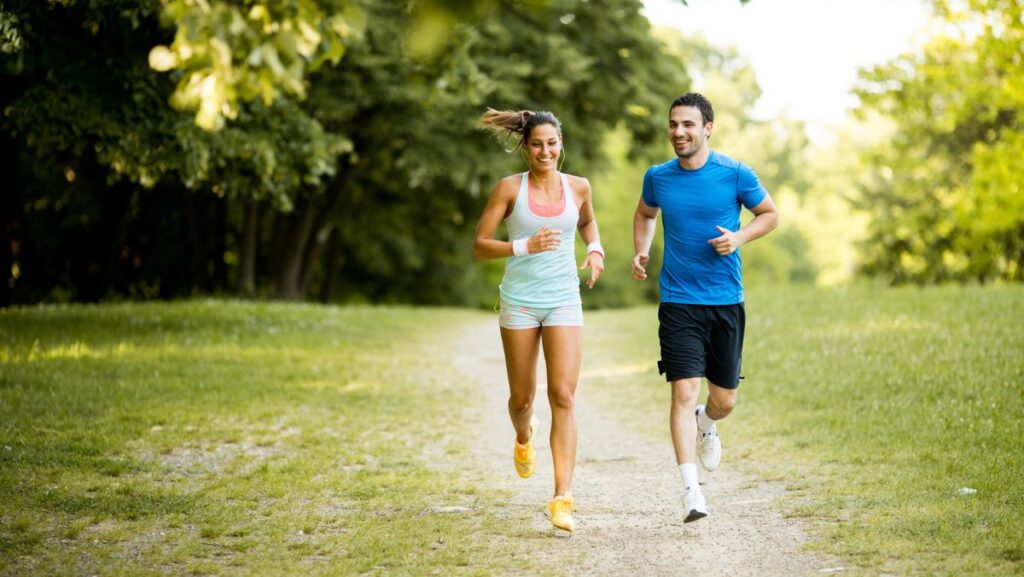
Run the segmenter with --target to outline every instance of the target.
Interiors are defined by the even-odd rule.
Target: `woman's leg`
[[[571,490],[577,443],[577,430],[574,409],[574,398],[581,365],[582,327],[574,326],[549,326],[542,329],[543,347],[547,369],[548,397],[552,415],[550,442],[555,474],[555,496],[564,495]]]
[[[501,332],[510,392],[508,403],[508,410],[519,444],[526,444],[530,439],[530,422],[533,412],[533,406],[536,390],[536,369],[541,328],[537,328],[517,329],[501,328]]]

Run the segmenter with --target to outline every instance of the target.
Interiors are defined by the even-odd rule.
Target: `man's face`
[[[690,106],[675,106],[670,113],[668,135],[677,155],[682,158],[687,158],[691,157],[705,147],[708,138],[711,134],[712,122],[703,123],[702,114],[698,108]]]

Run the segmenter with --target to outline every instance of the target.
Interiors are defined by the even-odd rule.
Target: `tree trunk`
[[[346,179],[335,180],[335,185],[328,189],[328,198],[326,204],[326,209],[319,213],[313,235],[309,240],[306,251],[299,287],[301,293],[306,294],[309,281],[322,252],[322,248],[329,238],[333,236],[333,219],[335,214],[340,208],[342,196],[341,192],[344,188]]]
[[[205,244],[201,215],[201,203],[197,193],[186,192],[186,212],[191,250],[192,289],[194,293],[198,287],[200,292],[209,293],[208,276],[206,271]]]
[[[316,227],[317,232],[309,239],[298,284],[298,291],[302,294],[306,294],[311,276],[320,257],[321,251],[325,241],[319,240],[323,233],[321,227]]]
[[[240,247],[240,266],[238,282],[238,289],[243,296],[251,297],[255,294],[256,282],[256,265],[258,241],[259,203],[255,200],[251,200],[246,204],[242,240]]]
[[[277,297],[286,300],[300,300],[304,295],[300,290],[300,282],[306,247],[312,234],[317,213],[315,198],[307,195],[296,212],[295,218],[290,220],[281,256],[280,270],[276,276]]]
[[[271,213],[273,221],[267,257],[269,277],[275,284],[280,273],[283,253],[289,225],[293,218],[293,213],[284,213],[274,209]]]
[[[4,228],[0,231],[2,243],[0,247],[0,271],[11,272],[0,276],[4,282],[0,282],[0,307],[6,307],[12,304],[14,299],[15,288],[19,281],[23,283],[25,274],[24,263],[20,261],[22,246],[22,224],[19,216],[9,213],[4,215]]]
[[[214,222],[213,227],[213,255],[213,289],[218,290],[228,290],[229,284],[228,269],[225,254],[227,250],[227,232],[228,228],[227,221],[227,198],[212,197]]]
[[[324,261],[325,271],[325,278],[323,283],[320,288],[319,299],[321,303],[328,304],[334,301],[336,293],[338,281],[338,271],[340,264],[342,254],[339,237],[338,228],[333,228],[327,242],[328,250]]]

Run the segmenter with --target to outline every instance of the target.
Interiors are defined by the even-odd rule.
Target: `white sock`
[[[715,421],[706,415],[705,405],[700,405],[697,409],[696,419],[699,432],[704,433],[709,431],[715,425]]]
[[[698,479],[698,472],[696,463],[683,463],[678,465],[682,479],[684,490],[692,490],[701,491]]]

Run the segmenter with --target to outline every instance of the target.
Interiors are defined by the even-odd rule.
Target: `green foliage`
[[[344,247],[338,258],[344,268],[334,289],[342,299],[493,305],[501,263],[474,264],[469,251],[476,222],[490,189],[501,175],[522,170],[522,163],[476,128],[477,119],[487,106],[515,109],[551,109],[562,120],[568,154],[564,170],[585,175],[603,159],[600,136],[622,119],[622,111],[669,98],[685,74],[647,33],[647,23],[632,0],[613,0],[583,4],[556,2],[539,7],[510,2],[496,2],[476,19],[453,26],[439,58],[410,57],[406,44],[393,41],[416,22],[401,6],[384,3],[370,7],[365,38],[352,44],[346,57],[337,67],[325,68],[312,77],[308,105],[329,130],[350,136],[355,153],[328,189],[341,198],[333,220],[326,222],[321,234]],[[605,30],[607,14],[621,15],[619,32],[597,37],[593,29]],[[594,78],[612,73],[622,84],[598,92]],[[637,142],[646,144],[652,120],[645,118],[634,131]],[[329,277],[313,277],[310,290],[322,292]]]
[[[656,235],[651,250],[652,261],[648,269],[648,280],[641,283],[632,278],[631,261],[634,253],[632,231],[634,211],[640,196],[642,180],[649,163],[642,159],[630,160],[628,152],[634,145],[624,128],[611,133],[605,140],[607,164],[590,176],[593,192],[595,212],[606,254],[604,274],[592,290],[583,289],[583,304],[588,308],[632,306],[658,301],[658,275],[660,268],[663,242],[660,234]],[[577,249],[577,262],[583,262],[585,246]],[[582,278],[586,278],[590,271],[581,271]],[[663,148],[655,145],[651,149]]]
[[[326,60],[336,65],[345,52],[346,44],[361,32],[365,24],[365,13],[355,3],[344,0],[269,0],[265,2],[195,2],[187,0],[166,0],[163,4],[163,15],[176,30],[173,44],[155,46],[148,54],[150,67],[159,71],[175,70],[179,79],[172,100],[176,107],[196,111],[195,123],[208,131],[223,128],[225,119],[238,116],[240,104],[259,98],[267,107],[283,95],[301,98],[306,94],[305,77],[308,70],[317,70]]]
[[[157,21],[160,4],[149,0],[123,0],[117,3],[10,3],[22,23],[26,49],[8,59],[10,75],[0,94],[4,110],[3,126],[12,139],[3,162],[16,187],[3,206],[12,252],[9,266],[19,270],[7,283],[13,294],[2,299],[95,299],[111,294],[154,297],[230,287],[228,268],[234,236],[225,233],[228,203],[256,200],[285,213],[302,198],[322,193],[324,181],[336,173],[337,159],[352,148],[344,135],[327,133],[312,115],[284,96],[268,106],[259,101],[240,104],[235,122],[214,134],[196,127],[189,116],[166,105],[174,89],[170,79],[152,72],[146,62],[146,52],[163,33]],[[97,58],[107,65],[96,67]]]
[[[20,33],[18,30],[18,19],[16,15],[7,12],[3,10],[3,6],[0,6],[0,52],[7,53],[15,53],[20,51],[23,45]]]
[[[1024,41],[1024,8],[1019,3],[977,0],[965,4],[937,0],[935,9],[945,22],[944,33],[931,40],[920,54],[907,55],[892,63],[865,72],[858,93],[867,109],[878,111],[895,121],[892,140],[869,151],[863,159],[872,169],[872,179],[859,200],[859,206],[870,212],[870,236],[863,245],[863,271],[897,282],[938,282],[950,280],[1021,280],[1024,263],[1024,200],[1019,165],[1024,153],[1024,141],[1021,111],[1024,106],[1024,69],[1021,65],[1021,46]]]
[[[751,287],[785,285],[793,283],[802,284],[814,284],[818,275],[818,268],[810,258],[809,243],[797,227],[787,226],[773,232],[770,236],[759,240],[742,248],[744,286]]]
[[[160,182],[179,183],[192,190],[208,190],[220,195],[243,195],[253,198],[269,197],[286,210],[292,205],[294,193],[306,185],[315,186],[334,172],[336,158],[350,146],[343,136],[326,134],[320,125],[293,102],[281,97],[268,107],[258,102],[235,107],[236,122],[227,134],[210,135],[189,125],[188,117],[166,107],[171,86],[147,68],[142,54],[154,31],[155,4],[148,0],[123,0],[116,9],[103,10],[75,3],[67,7],[22,8],[22,14],[33,23],[19,78],[26,90],[13,92],[5,114],[9,128],[29,146],[27,161],[34,161],[43,173],[65,158],[71,163],[95,153],[96,161],[112,169],[108,181],[122,177],[148,188]],[[98,72],[90,63],[94,53],[104,54],[110,66]],[[95,27],[83,31],[77,21],[95,17]],[[142,19],[132,29],[128,16]]]
[[[0,204],[7,226],[0,270],[12,270],[0,302],[101,298],[118,295],[157,297],[237,290],[285,297],[489,305],[495,290],[496,264],[473,264],[469,252],[475,221],[494,181],[523,166],[474,127],[485,107],[551,109],[563,120],[569,171],[590,176],[603,164],[603,138],[613,126],[625,125],[634,157],[664,135],[659,110],[687,83],[685,68],[651,33],[637,0],[522,2],[427,2],[412,10],[406,2],[197,3],[132,0],[100,3],[16,1],[4,4],[25,43],[19,53],[1,58],[6,79],[0,92],[4,141],[3,169],[18,186]],[[344,37],[344,56],[333,65],[315,66],[339,33],[302,26],[318,10],[326,17],[342,14],[352,33]],[[403,42],[432,13],[450,19],[428,49]],[[198,127],[191,106],[219,126],[217,132]],[[196,102],[193,81],[209,88]],[[103,287],[103,278],[119,279]]]
[[[179,123],[175,127],[175,144],[183,158],[176,177],[189,189],[208,190],[219,196],[228,196],[267,201],[284,212],[291,212],[298,194],[305,190],[316,191],[337,172],[337,158],[352,150],[352,144],[345,136],[327,132],[318,120],[290,99],[280,98],[268,107],[258,102],[242,105],[237,119],[219,132],[213,134]]]

